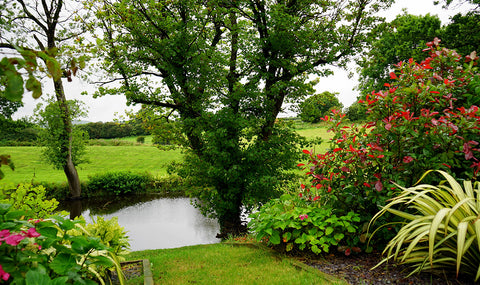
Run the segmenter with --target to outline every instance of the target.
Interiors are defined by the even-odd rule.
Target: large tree
[[[308,75],[326,75],[328,65],[345,65],[349,58],[362,50],[369,30],[378,19],[371,15],[392,2],[377,0],[297,1],[223,0],[213,1],[197,0],[149,1],[145,0],[123,1],[93,1],[98,9],[97,14],[103,30],[101,46],[104,52],[104,69],[119,76],[112,80],[122,84],[111,89],[106,85],[100,89],[101,93],[124,93],[130,102],[146,104],[169,109],[175,111],[191,152],[186,158],[181,173],[204,184],[204,190],[197,194],[205,211],[218,218],[222,233],[239,231],[241,220],[242,205],[249,207],[265,201],[275,195],[275,186],[285,178],[286,171],[295,165],[298,137],[276,120],[284,102],[295,102],[312,91],[312,83],[308,81]]]
[[[64,139],[60,147],[63,154],[63,169],[66,175],[72,197],[80,197],[81,189],[78,173],[72,160],[72,123],[64,88],[64,83],[62,77],[69,78],[75,74],[79,66],[78,61],[75,57],[79,58],[71,48],[72,40],[82,40],[79,36],[80,31],[72,20],[76,16],[74,11],[68,11],[65,0],[53,0],[49,1],[41,0],[30,1],[20,0],[11,1],[1,0],[0,4],[2,8],[0,26],[0,48],[19,52],[26,60],[27,64],[21,65],[29,72],[29,77],[25,84],[26,89],[34,92],[34,98],[41,95],[41,87],[39,81],[35,79],[33,71],[45,72],[43,74],[48,76],[54,85],[54,95],[62,111],[61,120],[62,118],[61,134]],[[15,92],[9,92],[16,98],[21,98],[23,91],[23,79],[11,76],[13,71],[6,71],[7,78],[12,78],[17,81],[11,81]],[[44,62],[35,71],[37,61]],[[17,59],[13,63],[17,63]]]

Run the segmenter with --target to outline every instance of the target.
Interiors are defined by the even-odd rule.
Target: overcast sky
[[[77,99],[86,103],[88,107],[88,117],[83,120],[94,122],[103,121],[103,122],[112,121],[126,115],[124,110],[138,110],[139,106],[126,106],[126,100],[124,96],[107,96],[95,99],[90,96],[81,95],[82,90],[91,92],[95,89],[88,84],[80,81],[78,78],[73,78],[73,82],[65,82],[64,86],[66,93],[67,99]],[[458,13],[469,9],[469,6],[465,5],[450,7],[449,10],[442,9],[441,5],[433,6],[433,0],[396,0],[396,3],[384,15],[387,21],[391,21],[405,8],[409,14],[418,15],[424,15],[428,13],[432,15],[438,15],[443,24],[447,24],[450,17]],[[326,91],[339,93],[339,100],[347,107],[355,101],[358,93],[352,89],[357,85],[357,78],[355,77],[349,79],[345,71],[334,69],[335,75],[321,79],[316,89],[320,92]],[[18,119],[24,117],[33,115],[33,111],[35,107],[41,100],[34,100],[30,93],[24,94],[24,107],[14,114],[14,119]],[[53,90],[52,86],[48,84],[44,84],[44,94],[52,94]]]

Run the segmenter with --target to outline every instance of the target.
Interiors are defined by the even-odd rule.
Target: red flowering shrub
[[[307,150],[310,166],[307,173],[312,178],[312,186],[323,191],[322,199],[329,203],[341,214],[352,210],[362,214],[363,221],[367,221],[384,205],[386,200],[397,193],[391,181],[407,186],[414,184],[427,169],[442,169],[448,171],[458,178],[476,179],[480,169],[480,111],[480,76],[477,65],[478,59],[475,52],[463,58],[455,52],[439,46],[440,39],[427,43],[428,58],[419,63],[412,60],[395,64],[395,72],[390,73],[391,83],[385,85],[386,89],[378,92],[374,91],[359,103],[367,105],[369,122],[361,127],[353,125],[347,126],[343,123],[344,115],[335,111],[331,117],[326,116],[323,120],[333,123],[330,131],[334,132],[330,150],[322,154],[314,154]]]

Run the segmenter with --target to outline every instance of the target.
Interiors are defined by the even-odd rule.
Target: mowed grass
[[[129,171],[136,173],[147,172],[158,177],[167,176],[167,165],[174,161],[180,161],[183,155],[180,149],[174,150],[160,150],[151,144],[151,136],[145,136],[145,144],[136,144],[136,137],[124,138],[118,140],[133,142],[132,145],[123,146],[88,146],[86,158],[88,159],[89,163],[80,164],[77,168],[81,181],[87,181],[89,176],[106,172]],[[63,170],[56,170],[50,165],[42,159],[40,147],[0,147],[0,154],[6,154],[11,155],[11,158],[15,165],[15,171],[11,171],[8,167],[3,166],[1,170],[5,173],[5,177],[0,183],[16,183],[36,181],[41,182],[59,183],[66,182],[66,178]],[[321,145],[316,145],[312,148],[316,153],[325,152],[329,145],[329,141],[333,134],[328,132],[325,126],[307,126],[295,130],[301,135],[309,139],[322,138],[323,142]]]
[[[178,161],[182,158],[181,150],[175,150],[163,151],[151,145],[138,145],[134,146],[91,146],[87,147],[87,153],[86,157],[91,163],[81,164],[76,168],[82,181],[86,181],[89,176],[96,174],[115,171],[148,172],[156,176],[167,176],[167,165],[173,161]],[[12,171],[7,167],[3,165],[2,170],[5,174],[5,178],[0,182],[3,183],[11,182],[15,183],[35,181],[40,182],[67,182],[63,170],[56,170],[42,159],[40,147],[0,147],[0,154],[9,154],[15,166],[15,171]]]
[[[127,260],[149,259],[155,284],[243,284],[259,284],[263,285],[274,284],[346,284],[290,258],[285,257],[263,246],[254,246],[219,243],[221,244],[201,245],[170,249],[150,250],[132,252],[127,256]],[[128,284],[143,284],[143,280],[138,279]]]

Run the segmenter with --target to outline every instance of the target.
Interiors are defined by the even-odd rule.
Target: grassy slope
[[[87,147],[87,159],[91,162],[86,164],[82,164],[77,167],[81,181],[86,181],[90,175],[112,171],[149,172],[154,175],[159,176],[163,176],[167,175],[166,170],[168,164],[173,161],[179,161],[182,155],[180,150],[162,151],[151,145],[151,136],[146,136],[146,144],[142,145],[122,146],[91,146]],[[41,148],[37,147],[0,147],[0,154],[10,154],[16,168],[14,172],[5,166],[1,168],[6,175],[1,183],[13,182],[11,183],[29,182],[33,179],[38,182],[42,181],[53,182],[66,182],[65,176],[62,170],[56,170],[51,166],[41,159]],[[310,139],[321,137],[324,142],[321,146],[314,146],[315,152],[324,152],[328,146],[329,138],[333,135],[327,132],[324,126],[303,125],[297,128],[297,133]],[[136,141],[136,137],[120,139],[134,143]]]
[[[304,265],[289,258],[285,258],[271,250],[262,246],[254,246],[220,243],[220,244],[192,246],[172,249],[152,250],[133,252],[127,256],[128,261],[149,258],[155,284],[187,284],[191,283],[200,284],[304,284],[346,284],[340,282],[334,283],[335,279],[317,270]],[[140,280],[135,281],[131,284],[142,284]]]
[[[175,160],[181,159],[181,150],[161,151],[155,147],[146,145],[140,146],[93,146],[87,147],[87,159],[91,162],[87,164],[81,164],[77,168],[81,180],[86,180],[90,175],[112,171],[122,171],[143,172],[147,171],[155,175],[162,176],[166,176],[166,165]],[[56,170],[41,159],[41,149],[38,147],[0,147],[0,153],[10,155],[15,165],[15,171],[11,171],[8,167],[1,167],[6,176],[2,182],[12,182],[16,183],[23,182],[28,182],[34,179],[37,181],[60,182],[66,182],[65,175],[62,170]]]

